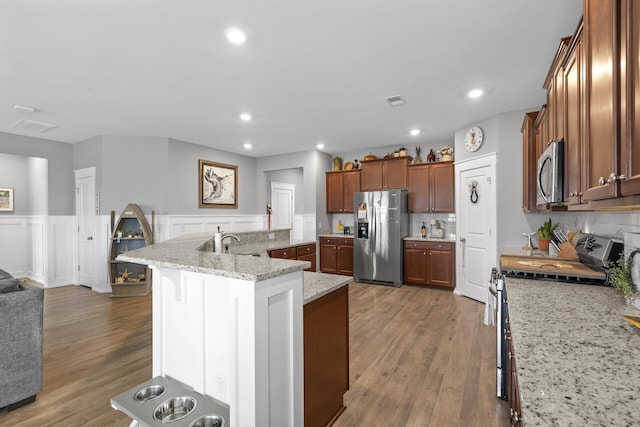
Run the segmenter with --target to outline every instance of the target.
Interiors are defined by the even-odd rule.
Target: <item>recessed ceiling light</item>
[[[17,111],[25,113],[31,113],[35,112],[35,108],[18,104],[14,104],[12,108]]]
[[[483,92],[481,89],[474,89],[470,91],[469,90],[468,96],[471,98],[477,98],[481,96],[482,96]]]
[[[229,28],[225,30],[225,35],[229,41],[231,43],[240,45],[245,43],[247,39],[247,37],[246,33],[242,30],[238,28]]]
[[[252,117],[250,114],[246,113],[241,113],[239,116],[240,119],[244,121],[249,121],[253,118]]]
[[[316,145],[317,149],[321,149],[320,150],[325,148],[325,145],[321,143],[319,143]]]
[[[246,143],[242,146],[246,149],[247,149],[247,150],[252,148],[252,144],[248,143]]]
[[[413,129],[410,131],[410,135],[415,136],[419,135],[422,132],[418,129]]]

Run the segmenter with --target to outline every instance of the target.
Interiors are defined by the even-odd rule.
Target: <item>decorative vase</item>
[[[436,158],[436,156],[433,150],[432,148],[427,156],[427,162],[432,163],[430,162],[435,162]]]
[[[551,239],[547,238],[538,237],[538,244],[539,250],[544,251],[548,251],[549,249],[549,244],[550,240]]]
[[[442,161],[453,161],[453,155],[442,155]]]

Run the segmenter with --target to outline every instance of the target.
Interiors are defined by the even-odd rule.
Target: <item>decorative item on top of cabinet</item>
[[[435,162],[436,160],[436,155],[433,149],[430,149],[430,151],[428,155],[427,156],[427,162],[430,163]]]
[[[155,212],[152,211],[152,226],[150,227],[142,211],[136,204],[130,203],[124,209],[117,223],[114,226],[115,212],[111,211],[111,223],[112,235],[110,243],[108,266],[109,277],[113,297],[124,296],[138,296],[147,294],[151,289],[151,272],[145,265],[115,260],[119,254],[144,247],[153,243],[153,236],[155,224]]]
[[[455,181],[454,166],[452,162],[438,162],[415,165],[408,166],[408,208],[409,212],[428,212],[432,213],[443,212],[454,212],[454,193]]]
[[[342,170],[343,165],[342,158],[340,157],[334,157],[333,160],[333,171],[338,171]]]
[[[412,164],[419,164],[423,163],[423,161],[421,155],[421,147],[417,146],[415,148],[416,152],[416,156],[414,158],[412,162]]]
[[[361,172],[358,170],[350,170],[339,172],[326,172],[326,205],[327,213],[353,213],[353,206],[354,202],[353,193],[360,191],[360,176]]]
[[[450,147],[446,145],[439,150],[438,151],[438,155],[439,153],[441,157],[441,161],[452,161],[453,159],[453,154],[454,150],[453,147]]]
[[[402,189],[407,188],[407,167],[412,159],[408,156],[395,157],[362,162],[361,191],[376,191],[384,189]]]

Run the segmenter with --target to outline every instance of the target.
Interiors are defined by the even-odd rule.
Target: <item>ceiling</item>
[[[538,106],[545,102],[544,81],[560,38],[573,33],[582,13],[582,0],[348,0],[307,1],[303,0],[1,0],[0,5],[0,131],[71,143],[102,135],[143,136],[171,138],[255,157],[314,149],[322,141],[329,154],[383,147],[453,142],[454,130],[499,113]],[[9,127],[23,118],[57,125],[45,133],[18,130]],[[232,45],[224,38],[224,30],[232,25],[246,29],[249,41],[241,46]],[[392,108],[384,98],[401,94],[407,105]],[[472,100],[465,95],[472,88],[482,88],[484,96]],[[31,114],[13,110],[14,103],[36,108]],[[237,116],[247,110],[254,118],[244,123]],[[408,135],[413,127],[423,131],[419,136]],[[242,147],[247,141],[254,145],[250,151]]]

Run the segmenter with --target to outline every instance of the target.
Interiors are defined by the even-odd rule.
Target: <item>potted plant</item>
[[[632,257],[624,253],[621,253],[619,258],[614,266],[609,269],[609,277],[611,285],[620,291],[627,302],[632,304],[636,298],[636,295],[638,291],[632,279]]]
[[[553,233],[556,229],[558,225],[556,222],[554,225],[550,217],[548,220],[544,222],[542,226],[541,225],[537,232],[538,240],[538,245],[540,250],[547,251],[549,250],[549,242]]]

